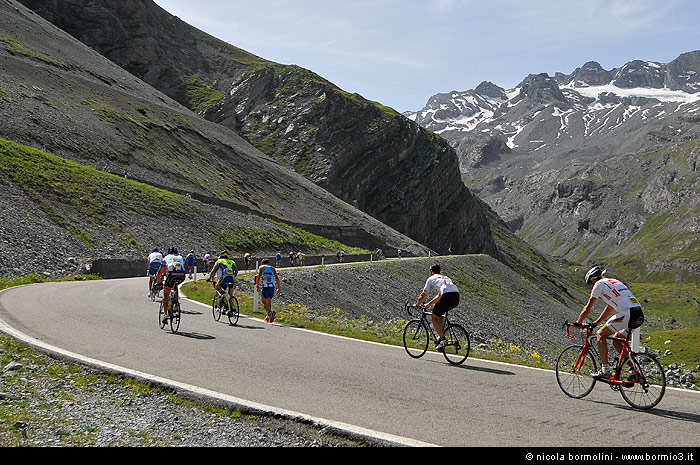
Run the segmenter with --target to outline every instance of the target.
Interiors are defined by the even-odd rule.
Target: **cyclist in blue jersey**
[[[235,278],[239,272],[235,261],[229,258],[227,251],[222,251],[219,256],[218,260],[214,264],[210,273],[209,280],[214,282],[215,291],[220,299],[227,289],[229,296],[233,297],[233,290],[235,282]],[[216,275],[217,280],[213,281]]]
[[[257,283],[257,291],[261,293],[262,302],[267,315],[263,321],[273,323],[275,318],[276,312],[272,311],[271,302],[275,292],[275,288],[277,289],[277,293],[280,294],[281,290],[280,284],[276,269],[269,264],[269,259],[266,258],[261,261],[262,265],[259,267],[256,281]],[[262,293],[261,291],[261,284],[262,286]]]

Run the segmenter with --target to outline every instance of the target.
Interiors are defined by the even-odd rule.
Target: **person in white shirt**
[[[157,271],[160,267],[163,256],[159,251],[157,247],[152,250],[147,259],[148,261],[149,289],[149,297]]]
[[[211,256],[209,252],[206,252],[203,258],[205,272],[209,272],[209,263]]]
[[[605,324],[597,333],[598,348],[601,360],[601,370],[590,375],[597,379],[610,377],[611,373],[608,364],[608,350],[607,339],[612,335],[619,338],[626,337],[630,331],[638,328],[645,322],[641,306],[637,300],[624,283],[616,279],[602,277],[605,271],[596,265],[586,273],[586,283],[592,285],[592,290],[588,302],[583,308],[576,323],[580,326],[590,313],[595,302],[600,298],[606,303],[606,307],[594,323],[596,327],[603,321],[607,320]],[[615,347],[620,353],[623,347],[621,342],[613,341]]]
[[[456,307],[459,303],[460,299],[459,290],[449,277],[441,273],[440,265],[436,263],[430,267],[430,277],[427,279],[424,287],[416,302],[415,306],[419,307],[426,298],[431,288],[438,292],[426,305],[426,309],[434,305],[434,309],[431,316],[432,323],[439,337],[439,341],[436,350],[442,350],[447,345],[447,341],[444,335],[444,316],[446,312]]]
[[[180,255],[175,247],[170,247],[166,256],[162,260],[160,269],[157,274],[157,279],[161,281],[164,275],[166,278],[163,286],[164,292],[163,303],[167,305],[169,311],[171,303],[169,297],[171,291],[175,292],[176,300],[179,300],[179,292],[178,285],[184,281],[186,275],[185,266],[185,262],[182,256]]]

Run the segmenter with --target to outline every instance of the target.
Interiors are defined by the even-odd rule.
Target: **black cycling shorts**
[[[164,285],[164,288],[169,289],[173,289],[177,285],[184,282],[186,274],[184,270],[178,271],[172,271],[168,272]]]
[[[631,307],[630,310],[629,329],[635,329],[641,326],[645,321],[642,309],[641,307]]]
[[[450,292],[442,295],[442,296],[434,306],[433,314],[437,315],[441,317],[445,315],[446,312],[454,308],[458,305],[460,300],[460,296],[458,292]]]

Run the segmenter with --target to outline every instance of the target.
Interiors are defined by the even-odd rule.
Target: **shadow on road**
[[[468,360],[463,363],[459,368],[476,371],[484,372],[492,374],[505,375],[515,375],[515,373],[511,371],[493,368],[475,366],[467,364]]]
[[[433,360],[429,359],[424,360],[429,363],[434,363],[444,365],[451,366],[455,368],[482,372],[499,375],[515,375],[515,373],[511,371],[494,368],[475,366],[469,364],[469,358],[461,365],[454,366],[447,363],[444,359],[439,359],[437,358]]]
[[[696,413],[675,411],[658,408],[658,406],[643,412],[654,416],[675,420],[686,421],[700,424],[700,414]],[[618,405],[615,407],[633,411],[640,411],[627,405]],[[660,403],[661,405],[663,402],[663,398]]]
[[[657,406],[647,410],[636,409],[624,403],[619,404],[610,402],[590,399],[585,399],[586,401],[610,406],[618,409],[636,412],[673,420],[686,421],[700,424],[700,414],[692,412],[673,411],[671,410],[660,408]],[[661,405],[663,402],[663,398],[660,403]]]
[[[206,340],[210,340],[215,339],[215,337],[210,335],[203,334],[194,332],[185,332],[178,331],[178,332],[173,334],[185,337],[195,339]]]

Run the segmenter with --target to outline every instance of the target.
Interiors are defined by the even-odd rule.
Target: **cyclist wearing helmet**
[[[439,264],[433,264],[430,268],[430,276],[427,280],[423,290],[419,296],[415,305],[416,307],[420,306],[427,296],[428,291],[432,288],[437,291],[437,295],[426,304],[426,308],[435,305],[431,317],[432,324],[439,336],[439,342],[435,349],[441,351],[448,342],[445,337],[443,328],[444,324],[444,316],[446,312],[456,307],[459,303],[460,299],[459,290],[449,277],[441,273],[441,269]]]
[[[631,330],[637,330],[645,322],[641,306],[635,297],[621,281],[611,278],[602,278],[605,271],[596,265],[588,271],[585,278],[587,284],[593,285],[589,300],[582,310],[576,324],[582,324],[591,311],[594,304],[601,297],[607,306],[593,324],[597,326],[607,319],[606,323],[597,333],[598,348],[601,359],[601,370],[590,375],[597,379],[608,379],[611,374],[608,364],[608,351],[607,338],[611,336],[618,337],[627,337]],[[620,353],[623,347],[621,343],[613,341],[614,346]]]
[[[164,274],[166,278],[163,289],[164,293],[163,302],[165,302],[169,311],[171,304],[169,298],[170,292],[174,290],[177,301],[179,298],[178,284],[184,282],[186,273],[184,260],[175,247],[170,247],[167,254],[163,259],[161,266],[158,272],[157,279],[161,281]]]
[[[233,296],[233,290],[235,282],[235,278],[239,272],[235,261],[229,259],[228,252],[226,251],[222,251],[219,256],[218,260],[214,264],[210,273],[209,280],[214,282],[214,287],[217,295],[220,299],[227,288],[229,296]],[[216,274],[217,281],[213,281]]]
[[[150,294],[156,274],[160,267],[163,257],[156,246],[149,255],[147,259],[148,263],[149,287],[149,298]]]

